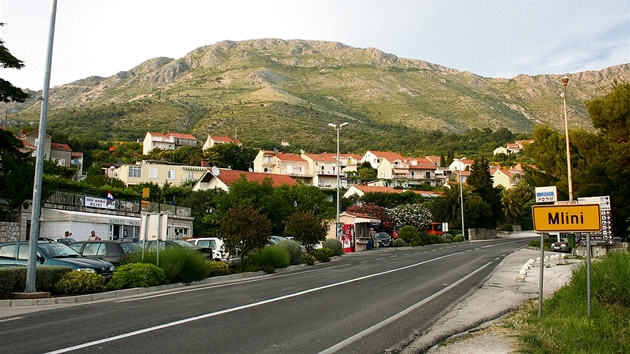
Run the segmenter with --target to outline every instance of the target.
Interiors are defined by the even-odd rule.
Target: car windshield
[[[142,250],[141,246],[135,243],[129,242],[121,242],[120,245],[123,250],[126,253],[124,254],[129,254],[139,252],[143,251]]]
[[[390,237],[387,233],[381,232],[377,234],[378,239],[379,238],[383,238],[381,239],[385,238],[389,239]]]
[[[38,245],[40,250],[48,256],[52,258],[71,257],[80,257],[81,255],[71,248],[61,243],[39,243]]]
[[[194,248],[194,249],[198,248],[198,247],[186,241],[182,240],[169,240],[165,242],[169,243],[176,244],[185,248]]]

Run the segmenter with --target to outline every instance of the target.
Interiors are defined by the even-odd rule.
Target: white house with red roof
[[[72,150],[68,144],[58,143],[52,142],[50,150],[50,159],[54,162],[59,166],[65,167],[71,165],[72,155]]]
[[[493,187],[503,186],[506,190],[512,188],[522,179],[523,175],[523,171],[518,169],[508,169],[500,167],[495,168],[490,168],[490,173],[493,178]]]
[[[224,144],[228,144],[232,143],[237,145],[238,146],[242,146],[242,142],[241,141],[237,139],[233,139],[227,136],[220,136],[212,135],[208,134],[208,136],[204,144],[203,145],[202,150],[205,151],[210,148],[216,145]]]
[[[182,133],[168,132],[164,133],[160,132],[147,132],[143,141],[143,154],[146,155],[154,149],[167,150],[174,150],[183,146],[197,146],[201,145],[194,135]]]
[[[470,170],[471,167],[474,162],[474,160],[468,159],[464,157],[460,159],[454,158],[452,163],[449,165],[448,169],[452,172],[459,171],[463,171]]]
[[[313,185],[313,175],[309,168],[309,162],[297,154],[271,150],[260,150],[253,162],[253,172],[286,175],[291,177],[304,184]]]
[[[280,175],[265,173],[261,173],[245,171],[241,171],[228,169],[211,169],[206,171],[203,175],[193,187],[192,191],[204,190],[217,188],[229,192],[229,186],[243,177],[248,181],[253,181],[261,183],[266,179],[270,180],[270,181],[275,188],[284,185],[294,186],[299,184],[294,179],[286,175]]]
[[[433,186],[442,184],[442,179],[436,179],[436,173],[437,167],[435,161],[428,158],[404,157],[400,154],[391,152],[373,151],[367,151],[360,162],[369,162],[371,166],[377,170],[377,177],[381,186],[398,186],[406,188],[413,186],[418,186],[427,183]]]

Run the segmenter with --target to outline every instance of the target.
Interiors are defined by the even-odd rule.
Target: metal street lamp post
[[[337,135],[337,139],[336,143],[337,147],[336,160],[336,173],[337,177],[336,196],[336,231],[335,229],[336,238],[339,239],[338,228],[340,221],[340,172],[339,174],[340,166],[340,151],[339,147],[340,135],[340,131],[342,127],[348,124],[347,122],[340,124],[337,128],[336,124],[331,123],[327,124],[332,127],[336,130]]]
[[[571,166],[570,147],[568,127],[567,110],[566,95],[566,91],[567,85],[569,81],[569,77],[565,75],[562,79],[563,87],[564,85],[564,90],[562,95],[563,99],[564,107],[565,132],[566,148],[567,169],[568,175],[568,182],[569,202],[572,203],[573,201],[572,175]]]
[[[461,220],[462,232],[463,239],[466,240],[466,236],[464,220],[464,203],[463,198],[462,177],[462,172],[461,167],[463,167],[463,162],[461,162],[459,174],[460,197]]]

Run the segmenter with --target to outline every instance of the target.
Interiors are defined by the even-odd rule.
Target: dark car
[[[178,248],[182,247],[184,248],[193,249],[203,254],[209,259],[213,259],[213,255],[212,248],[205,248],[199,247],[186,241],[177,239],[171,239],[164,241],[160,241],[160,250],[167,248]],[[145,247],[146,250],[150,252],[155,252],[157,249],[157,240],[149,240],[147,241],[138,241],[137,244],[141,247]]]
[[[38,241],[37,259],[36,266],[46,265],[53,266],[69,266],[76,270],[81,270],[100,274],[108,279],[114,271],[115,267],[112,263],[101,260],[88,258],[84,257],[71,248],[62,243],[49,241]],[[0,243],[0,266],[27,266],[29,254],[29,241],[12,242]]]
[[[385,232],[379,232],[375,235],[377,236],[377,240],[379,247],[389,247],[393,246],[393,239],[390,235]]]
[[[563,252],[570,253],[571,251],[571,247],[569,247],[568,242],[569,241],[560,241],[556,242],[553,242],[551,246],[552,250],[556,252]]]
[[[86,241],[76,241],[68,246],[73,249],[85,257],[104,260],[117,265],[121,264],[128,255],[134,253],[139,252],[143,249],[138,244],[131,242],[124,242],[109,240],[90,240]]]

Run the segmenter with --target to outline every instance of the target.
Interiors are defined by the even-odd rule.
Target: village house
[[[198,140],[194,136],[190,134],[170,132],[163,133],[157,132],[147,132],[143,141],[143,154],[148,155],[153,149],[166,150],[174,150],[183,146],[199,146],[200,144]]]

